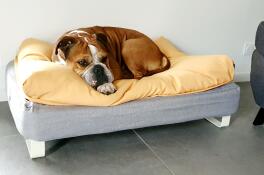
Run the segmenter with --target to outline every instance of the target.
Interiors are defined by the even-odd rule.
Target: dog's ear
[[[95,40],[102,44],[105,48],[107,48],[108,40],[106,35],[102,33],[96,33],[92,35],[97,39]]]
[[[69,53],[70,48],[75,44],[77,43],[77,41],[74,37],[70,36],[64,36],[64,37],[60,39],[55,48],[55,55],[57,55],[57,56],[60,60],[64,60],[64,61],[66,60]]]

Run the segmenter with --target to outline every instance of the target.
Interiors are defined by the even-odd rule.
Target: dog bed
[[[240,93],[240,88],[234,83],[230,83],[214,89],[199,93],[182,95],[177,96],[159,97],[147,99],[137,100],[114,106],[108,107],[76,106],[62,106],[46,105],[33,102],[25,98],[24,93],[18,85],[16,79],[13,61],[11,61],[6,68],[6,81],[9,106],[19,133],[23,136],[26,141],[31,159],[45,156],[45,145],[46,141],[92,134],[98,134],[130,129],[161,125],[177,123],[201,119],[205,118],[219,127],[229,126],[230,116],[237,111],[239,103]]]
[[[51,62],[51,57],[53,45],[46,42],[34,39],[28,39],[23,42],[19,50],[15,61],[16,69],[16,73],[19,85],[23,90],[28,99],[33,102],[52,105],[76,105],[99,106],[111,106],[138,99],[159,96],[170,96],[194,93],[205,91],[228,83],[232,81],[234,74],[233,61],[228,56],[222,55],[198,56],[188,56],[181,52],[166,39],[162,37],[155,41],[156,43],[165,56],[169,58],[171,65],[169,70],[138,80],[134,79],[126,80],[120,80],[113,82],[117,88],[117,92],[107,96],[98,92],[88,85],[75,73],[63,65],[59,65]]]
[[[80,97],[77,87],[71,85],[65,87],[61,87],[70,80],[75,82],[81,80],[72,72],[63,67],[57,66],[50,62],[50,57],[52,45],[38,40],[31,39],[27,40],[23,43],[17,56],[16,71],[13,60],[6,66],[6,77],[7,91],[9,106],[17,128],[26,141],[31,159],[45,156],[45,143],[50,140],[66,138],[92,134],[96,134],[160,125],[178,123],[206,118],[218,127],[228,126],[232,114],[237,111],[239,103],[240,93],[240,89],[235,83],[229,83],[220,87],[216,86],[232,81],[233,77],[233,69],[232,60],[225,56],[190,57],[179,51],[165,39],[162,38],[157,41],[158,46],[172,62],[172,66],[179,68],[178,78],[173,77],[170,73],[171,69],[162,73],[137,81],[133,80],[123,80],[115,83],[120,85],[117,93],[126,93],[126,99],[120,100],[112,98],[115,94],[107,96],[96,93],[93,89],[86,85],[85,93],[91,93],[94,101],[99,104],[100,100],[95,99],[99,96],[105,97],[107,102],[102,105],[115,105],[130,99],[136,99],[131,93],[133,87],[145,79],[150,79],[155,78],[151,81],[161,81],[164,83],[171,83],[168,81],[177,81],[172,85],[172,89],[185,95],[173,96],[169,96],[168,90],[158,91],[158,87],[162,89],[164,85],[160,85],[152,92],[155,96],[162,95],[156,92],[164,92],[162,97],[151,98],[133,101],[119,105],[109,107],[97,106],[99,107],[87,106],[60,106],[63,104],[74,104],[70,101],[60,101],[65,97],[69,100],[76,94],[67,94],[66,92],[74,92]],[[223,70],[218,69],[215,62],[207,62],[205,67],[197,67],[201,69],[206,68],[207,72],[203,74],[199,72],[190,71],[194,65],[190,65],[186,67],[182,63],[187,64],[189,60],[194,64],[200,64],[201,57],[207,60],[217,60],[218,66],[223,68]],[[198,89],[196,86],[192,87],[193,82],[189,82],[184,85],[182,81],[187,73],[191,74],[186,78],[197,83],[199,79],[189,76],[207,77],[198,83]],[[31,77],[47,77],[49,81],[37,86],[37,83],[42,83],[37,79]],[[45,89],[47,85],[51,86],[49,90],[46,90],[46,94],[41,90],[30,88],[31,86]],[[55,77],[61,73],[71,77],[64,77],[65,81],[59,82],[61,77]],[[45,102],[49,104],[61,104],[55,106],[42,104],[35,102]],[[192,94],[186,94],[201,91],[209,89],[215,87],[217,87],[208,91]],[[89,104],[81,96],[81,101],[86,103],[76,103],[79,104]],[[137,97],[148,97],[149,93],[136,96]],[[57,101],[50,101],[53,94]],[[166,80],[162,80],[163,77],[167,77],[169,74],[170,79]],[[220,117],[221,121],[218,121],[215,117]],[[56,88],[52,83],[60,86]],[[55,75],[50,74],[50,69]],[[56,71],[51,68],[59,68]],[[42,65],[47,63],[47,67]],[[28,69],[25,68],[28,63]],[[58,97],[58,91],[61,97]]]

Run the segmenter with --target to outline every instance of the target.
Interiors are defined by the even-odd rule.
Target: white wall
[[[228,54],[236,61],[236,73],[241,77],[247,77],[250,70],[250,56],[245,57],[241,55],[243,45],[245,41],[250,42],[254,42],[256,28],[259,22],[264,19],[264,0],[161,0],[22,0],[0,0],[0,40],[0,100],[6,100],[5,94],[4,71],[6,63],[14,58],[17,49],[22,40],[28,37],[34,37],[49,41],[54,42],[59,35],[68,30],[84,26],[101,25],[121,26],[136,29],[152,37],[157,37],[163,35],[170,39],[180,48],[190,54]]]

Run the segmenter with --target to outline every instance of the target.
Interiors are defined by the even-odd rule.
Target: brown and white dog
[[[137,31],[128,29],[111,27],[104,27],[94,26],[96,27],[82,28],[67,32],[61,37],[59,39],[54,49],[52,61],[59,62],[68,66],[75,72],[81,76],[87,83],[98,91],[104,94],[110,94],[115,93],[116,89],[112,82],[119,79],[127,79],[134,78],[139,79],[144,76],[148,76],[166,70],[170,67],[170,63],[168,59],[164,57],[160,50],[152,40],[145,35]]]

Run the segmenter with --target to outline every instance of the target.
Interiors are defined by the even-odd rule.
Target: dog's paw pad
[[[112,94],[115,92],[116,92],[116,90],[115,86],[111,83],[106,83],[97,87],[97,91],[99,92],[107,95]]]

